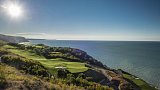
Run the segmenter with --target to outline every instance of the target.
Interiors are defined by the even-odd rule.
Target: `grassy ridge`
[[[139,78],[135,77],[132,75],[127,74],[123,74],[123,77],[128,79],[132,81],[142,89],[140,90],[157,90],[157,89],[151,86],[143,80]]]
[[[15,47],[9,45],[6,45],[2,47],[4,48],[11,52],[16,54],[27,58],[30,59],[38,61],[43,65],[51,70],[53,69],[53,71],[55,67],[61,66],[65,67],[72,73],[83,72],[89,69],[86,67],[85,68],[85,63],[73,62],[69,62],[66,60],[61,58],[51,59],[46,59],[45,57],[38,55],[30,50],[21,50]]]
[[[23,90],[21,89],[26,90],[85,90],[84,88],[79,86],[73,85],[68,85],[62,82],[64,81],[60,79],[55,79],[50,81],[46,81],[46,80],[33,75],[27,74],[24,72],[8,65],[0,63],[0,90]],[[108,89],[106,90],[110,90],[112,89]]]
[[[0,64],[0,89],[6,88],[4,90],[9,88],[11,90],[16,90],[19,88],[31,90],[112,90],[112,88],[107,87],[109,86],[104,86],[94,82],[90,81],[89,81],[81,76],[82,75],[74,76],[73,73],[82,72],[88,70],[88,67],[85,67],[85,63],[76,62],[72,62],[66,59],[59,58],[51,59],[47,59],[44,57],[33,52],[32,50],[25,48],[25,50],[15,46],[12,46],[8,44],[9,45],[4,45],[0,47],[0,50],[3,51],[3,52],[0,52],[1,61]],[[60,69],[56,70],[55,69],[56,66],[63,66],[67,67],[67,70],[64,71]],[[13,72],[14,71],[16,71],[16,73],[12,72],[9,74],[11,72],[7,71],[11,68]],[[7,67],[9,69],[5,70],[4,68],[1,69],[1,67]],[[42,73],[40,72],[43,71],[48,71],[46,72]],[[33,80],[29,77],[32,77],[33,75]],[[24,75],[19,75],[18,73],[22,74]],[[53,75],[50,77],[51,73]],[[34,76],[35,78],[37,80],[34,80]],[[2,53],[4,52],[8,52],[6,53]],[[21,73],[21,71],[23,72],[25,73]],[[70,72],[66,71],[69,70]],[[47,72],[50,71],[49,73]],[[59,77],[62,76],[64,77]],[[44,77],[43,75],[44,73]],[[9,79],[8,77],[9,75]]]

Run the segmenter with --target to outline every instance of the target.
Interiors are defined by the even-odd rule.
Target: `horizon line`
[[[60,41],[138,41],[151,42],[160,42],[160,40],[98,40],[94,39],[96,40],[92,39],[89,40],[85,39],[87,40],[83,39],[49,39],[35,38],[27,38],[25,39],[32,40],[53,40],[57,41],[55,40]]]

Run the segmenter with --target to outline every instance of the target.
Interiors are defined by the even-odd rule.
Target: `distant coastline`
[[[48,40],[46,39],[26,39],[29,40]]]
[[[116,42],[114,41],[119,42],[160,42],[160,41],[156,40],[147,40],[149,41],[145,40],[147,41],[143,40],[86,40],[80,39],[82,40],[76,39],[78,40],[74,39],[39,39],[29,38],[25,38],[28,40],[53,40],[66,41],[107,41],[112,42],[112,41]]]

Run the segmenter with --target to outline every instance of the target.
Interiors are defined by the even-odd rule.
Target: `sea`
[[[156,87],[160,89],[160,42],[156,41],[83,41],[65,40],[30,40],[31,43],[36,44],[40,44],[38,43],[49,45],[47,46],[60,47],[68,47],[77,48],[85,51],[90,55],[96,59],[100,61],[104,64],[111,68],[118,69],[122,69],[145,80],[147,82]]]

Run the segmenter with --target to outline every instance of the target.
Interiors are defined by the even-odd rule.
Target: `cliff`
[[[12,43],[17,43],[24,42],[28,42],[28,40],[23,37],[15,36],[11,36],[0,34],[0,40],[1,40]]]

